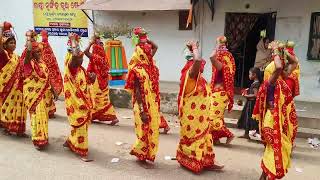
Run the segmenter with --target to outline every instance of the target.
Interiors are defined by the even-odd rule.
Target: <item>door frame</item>
[[[267,35],[266,35],[271,41],[275,39],[276,27],[277,13],[276,11],[272,11],[272,12],[235,12],[225,12],[225,22],[224,33],[225,35],[227,30],[226,27],[226,22],[227,14],[252,14],[265,15],[270,17],[270,18],[267,23],[270,23],[273,25],[269,26],[269,24],[267,24],[267,27],[271,27],[270,28],[266,28],[267,32]],[[243,57],[241,57],[242,66],[241,69],[242,72],[241,73],[240,87],[238,88],[244,88],[244,63],[246,56],[246,51],[245,53],[246,48],[243,49],[244,52],[242,53],[243,55]],[[267,30],[269,29],[269,31]]]

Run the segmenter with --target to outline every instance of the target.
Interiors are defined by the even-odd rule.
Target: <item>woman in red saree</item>
[[[71,128],[71,132],[69,136],[63,146],[70,149],[74,153],[80,157],[80,159],[86,162],[92,161],[93,160],[88,158],[88,127],[91,122],[92,118],[92,112],[93,104],[91,99],[90,90],[90,83],[95,81],[95,74],[91,73],[87,74],[86,70],[81,66],[83,61],[83,52],[80,51],[79,42],[80,38],[78,34],[71,33],[69,36],[69,40],[68,45],[70,46],[67,53],[65,63],[64,86],[65,99],[66,107],[68,118]]]
[[[160,108],[160,98],[159,77],[159,70],[154,61],[153,55],[154,56],[157,50],[157,45],[148,39],[147,33],[144,29],[140,27],[136,27],[135,29],[134,27],[134,33],[139,42],[137,45],[138,46],[145,52],[148,57],[150,61],[150,68],[152,68],[152,74],[150,75],[152,79],[154,88],[153,89],[153,90],[157,96],[156,101],[158,104],[160,115],[160,123],[159,128],[164,130],[164,134],[166,134],[169,132],[170,128],[167,122],[162,114],[161,115]],[[139,59],[132,58],[129,64],[129,70],[136,65],[139,60]]]
[[[111,121],[110,125],[116,125],[119,121],[116,116],[115,110],[110,100],[109,95],[109,89],[108,85],[109,77],[109,67],[103,45],[99,37],[95,35],[89,45],[84,52],[84,53],[90,60],[87,70],[87,73],[95,73],[97,77],[96,81],[92,84],[91,89],[91,94],[93,97],[93,108],[92,121],[100,121],[102,122]],[[92,53],[89,51],[92,47]]]
[[[232,109],[234,101],[234,86],[235,66],[234,59],[232,55],[226,47],[227,41],[226,36],[222,36],[217,38],[217,42],[218,46],[216,50],[214,50],[210,58],[213,63],[212,70],[212,78],[211,82],[212,96],[212,107],[211,111],[212,115],[211,118],[212,120],[211,124],[212,128],[212,134],[214,142],[220,142],[220,138],[226,137],[227,139],[226,144],[230,144],[234,137],[233,133],[225,126],[224,119],[224,115],[226,107],[230,113]]]
[[[48,112],[49,118],[55,118],[54,114],[56,110],[54,99],[55,101],[61,93],[63,89],[63,82],[61,73],[58,65],[57,60],[49,43],[48,39],[48,35],[47,31],[43,30],[41,32],[43,48],[42,57],[43,62],[44,62],[47,67],[49,72],[48,77],[49,75],[49,80],[52,87],[51,89],[46,92],[45,97],[46,101],[46,105]]]
[[[207,86],[206,80],[201,76],[204,69],[205,61],[201,59],[198,49],[198,46],[196,42],[189,42],[186,51],[187,51],[186,58],[188,61],[181,72],[180,85],[180,89],[178,98],[178,102],[180,125],[180,141],[177,150],[177,161],[184,167],[195,173],[199,173],[203,170],[218,170],[224,168],[215,163],[215,155],[213,151],[213,143],[212,136],[210,132],[210,110],[211,102],[210,93],[211,95],[210,87]]]
[[[35,41],[36,32],[32,31],[28,31],[26,35],[27,35],[27,47],[25,52],[24,61],[24,83],[23,88],[24,102],[25,108],[29,111],[30,115],[31,122],[32,138],[33,143],[38,150],[44,149],[48,144],[48,115],[45,100],[45,93],[50,87],[48,75],[48,70],[43,62],[42,57],[42,44]]]
[[[0,27],[0,91],[0,126],[2,126],[7,134],[15,133],[19,136],[25,136],[25,130],[26,126],[25,123],[26,117],[23,108],[23,89],[22,68],[23,66],[20,62],[18,55],[14,52],[16,47],[16,40],[14,35],[11,29],[11,24],[5,21]]]
[[[273,52],[273,61],[265,68],[264,81],[259,90],[253,114],[253,118],[259,121],[259,127],[265,147],[261,165],[263,171],[260,180],[266,180],[267,178],[270,180],[283,178],[287,172],[290,166],[290,162],[292,147],[289,130],[289,122],[290,120],[288,115],[289,105],[293,100],[292,93],[281,75],[284,71],[284,46],[282,43],[274,41],[269,45]],[[296,64],[294,58],[290,57],[288,59],[289,64],[288,69],[295,68]]]

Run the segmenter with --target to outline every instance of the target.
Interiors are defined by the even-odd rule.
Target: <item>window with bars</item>
[[[309,38],[308,55],[307,53],[308,60],[320,60],[320,12],[313,12],[311,16],[310,31]]]

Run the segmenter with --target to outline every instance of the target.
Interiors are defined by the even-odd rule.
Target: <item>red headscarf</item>
[[[135,27],[133,31],[135,35],[139,37],[139,43],[136,45],[138,46],[142,49],[147,56],[151,64],[152,62],[153,64],[153,57],[151,55],[152,48],[153,48],[151,44],[147,43],[146,42],[148,38],[148,36],[146,30],[141,27]]]
[[[234,82],[235,70],[236,66],[235,65],[234,58],[230,52],[229,52],[224,43],[220,45],[217,51],[217,60],[222,63],[223,67],[222,70],[223,76],[224,88],[226,92],[229,99],[228,110],[229,111],[231,111],[233,107],[234,101]],[[213,71],[212,75],[211,84],[212,90],[214,90],[215,80],[215,78],[218,72],[217,72],[216,68],[212,67],[212,71]],[[224,35],[223,37],[217,39],[219,40],[223,40],[225,39]],[[223,57],[227,56],[229,60],[228,61]]]
[[[49,79],[50,83],[53,87],[55,92],[59,95],[62,92],[63,88],[63,81],[61,73],[58,65],[57,60],[51,47],[48,41],[48,32],[44,30],[41,31],[43,49],[42,54],[42,59],[43,61],[46,65],[49,71]]]
[[[48,32],[46,30],[42,30],[40,33],[42,38],[42,41],[43,43],[48,42]]]
[[[15,38],[15,36],[12,30],[13,27],[11,23],[5,21],[3,24],[3,28],[2,37],[3,39],[2,40],[4,44],[9,38]]]
[[[293,97],[300,95],[300,84],[299,80],[300,72],[300,68],[299,63],[296,68],[290,75],[286,81],[287,84],[290,88],[292,92]],[[292,56],[296,56],[294,52],[294,45],[290,46],[287,46],[286,49]]]
[[[100,89],[104,89],[107,87],[109,78],[109,65],[106,59],[106,54],[104,49],[102,45],[97,42],[98,43],[93,44],[92,49],[92,54],[87,70],[87,72],[93,72],[97,75],[97,79],[99,84]]]
[[[2,39],[0,39],[1,42],[2,40],[2,43],[6,43],[8,39],[12,38],[16,38],[15,37],[11,29],[12,27],[12,25],[10,23],[6,22],[4,22],[3,25]],[[5,54],[0,54],[0,69],[1,69],[6,65],[9,60],[7,55]],[[12,52],[7,52],[10,53]]]
[[[92,50],[92,54],[94,54],[98,55],[102,57],[105,57],[106,54],[104,48],[101,44],[95,43],[94,45],[93,43]]]

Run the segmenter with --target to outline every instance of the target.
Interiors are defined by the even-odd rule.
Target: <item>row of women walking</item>
[[[180,141],[177,148],[176,159],[181,165],[195,173],[199,173],[204,170],[221,170],[223,166],[215,161],[215,154],[213,150],[213,143],[218,141],[223,137],[227,138],[227,143],[231,142],[234,136],[226,127],[224,123],[224,109],[231,111],[233,105],[235,65],[233,55],[227,50],[227,38],[223,36],[217,38],[217,45],[209,59],[212,65],[212,78],[209,84],[202,76],[206,62],[200,56],[198,43],[194,41],[189,41],[186,46],[185,57],[187,61],[181,72],[180,85],[178,100],[180,127]],[[291,154],[298,127],[294,102],[293,98],[299,94],[299,80],[300,70],[297,57],[294,52],[294,42],[283,43],[279,41],[274,41],[267,45],[272,52],[272,61],[266,68],[263,82],[261,86],[252,98],[257,98],[253,110],[253,118],[259,123],[259,129],[265,148],[261,163],[262,173],[260,179],[280,179],[285,176],[290,166]],[[158,146],[158,139],[159,133],[158,128],[160,115],[158,94],[153,89],[158,86],[158,82],[154,81],[153,75],[158,73],[153,57],[157,49],[156,45],[147,38],[147,33],[141,28],[137,28],[134,33],[141,39],[136,48],[132,60],[135,64],[130,69],[127,83],[125,88],[132,93],[135,118],[135,124],[137,139],[131,153],[139,159],[141,163],[147,164],[154,161]],[[256,72],[252,68],[251,79],[257,81]]]
[[[0,124],[6,135],[16,135],[20,137],[29,137],[25,134],[27,114],[29,113],[31,121],[31,131],[33,144],[39,150],[44,150],[49,143],[48,132],[48,119],[53,118],[56,110],[54,101],[63,93],[65,98],[66,110],[71,128],[71,133],[63,146],[78,154],[83,161],[91,161],[88,157],[88,127],[91,121],[107,122],[111,125],[116,125],[119,121],[116,116],[115,110],[109,99],[109,89],[108,85],[109,75],[109,65],[106,56],[103,44],[99,37],[94,35],[86,49],[82,52],[79,45],[81,36],[71,33],[68,40],[67,45],[68,50],[66,56],[64,78],[62,78],[55,55],[50,46],[48,39],[48,32],[42,31],[39,36],[36,32],[31,30],[26,32],[26,40],[25,49],[20,57],[15,53],[16,41],[12,24],[8,22],[5,22],[0,25],[0,65],[0,85],[0,91],[1,95],[0,104],[1,113],[0,120]],[[170,129],[165,119],[162,115],[159,128],[164,130],[166,134]],[[88,57],[89,64],[86,70],[82,65],[84,55]]]
[[[35,31],[27,31],[26,48],[20,57],[14,53],[16,41],[11,29],[11,23],[4,23],[1,28],[0,57],[0,84],[1,125],[7,134],[15,134],[19,136],[25,136],[25,123],[27,110],[30,114],[32,134],[32,141],[37,149],[42,150],[48,145],[48,122],[49,116],[53,117],[54,109],[53,99],[57,99],[60,93],[64,92],[67,115],[72,131],[63,146],[69,149],[76,154],[84,161],[92,161],[88,156],[88,129],[91,121],[110,121],[111,126],[119,122],[109,98],[108,79],[109,66],[107,62],[103,44],[98,36],[94,35],[86,49],[82,52],[79,45],[81,36],[73,33],[69,35],[68,50],[65,61],[65,69],[63,82],[53,53],[48,42],[47,32],[42,32],[42,41],[38,42]],[[213,50],[210,60],[212,67],[212,78],[209,84],[202,76],[206,62],[200,57],[198,41],[189,41],[186,46],[185,55],[186,63],[181,72],[180,87],[178,102],[180,125],[180,141],[178,145],[176,159],[184,167],[195,173],[199,173],[204,170],[221,170],[223,166],[215,161],[215,154],[213,150],[213,142],[219,142],[221,138],[226,137],[229,145],[235,136],[225,125],[224,120],[225,109],[231,111],[233,106],[235,65],[233,55],[227,50],[227,38],[223,36],[217,38],[217,47]],[[257,102],[254,109],[254,118],[258,120],[265,148],[262,164],[263,172],[260,179],[271,179],[283,177],[289,166],[291,149],[295,137],[297,125],[293,98],[296,94],[298,82],[298,72],[297,59],[290,44],[282,44],[275,41],[270,44],[274,60],[266,69],[264,82],[257,95]],[[137,137],[130,154],[136,156],[140,163],[147,166],[156,159],[159,141],[159,129],[163,128],[164,132],[168,132],[170,128],[160,112],[159,70],[154,61],[158,46],[148,38],[148,33],[142,28],[138,27],[133,29],[133,35],[138,41],[135,45],[135,49],[130,62],[125,88],[132,96],[135,130]],[[84,54],[89,58],[89,65],[86,70],[82,65]]]
[[[1,112],[0,117],[0,124],[6,135],[14,135],[25,137],[26,124],[27,114],[29,113],[31,121],[31,127],[32,141],[35,147],[39,150],[44,150],[49,143],[48,132],[48,119],[53,118],[56,110],[54,100],[57,100],[59,95],[64,92],[66,107],[68,118],[71,128],[71,132],[64,146],[69,148],[87,162],[89,160],[87,157],[88,151],[88,126],[92,120],[105,122],[110,121],[112,126],[119,122],[116,116],[115,110],[110,102],[108,84],[108,73],[109,67],[104,56],[104,50],[99,38],[93,38],[88,47],[83,53],[79,48],[79,43],[80,37],[75,34],[70,34],[68,44],[68,51],[66,56],[65,65],[64,82],[58,66],[57,61],[48,41],[48,34],[45,30],[41,32],[41,36],[42,40],[40,41],[36,32],[32,31],[26,31],[26,43],[24,51],[20,57],[15,53],[16,43],[16,39],[12,30],[12,25],[8,22],[3,22],[0,28],[0,65],[0,92],[1,96],[0,101]],[[81,66],[84,53],[90,60],[88,69],[85,69]]]
[[[230,144],[234,136],[226,127],[224,123],[224,111],[226,107],[231,111],[232,109],[234,92],[233,87],[234,81],[235,67],[234,60],[231,53],[227,51],[226,44],[227,41],[225,37],[218,38],[218,46],[211,59],[213,66],[213,75],[211,85],[208,85],[202,75],[205,66],[205,62],[201,57],[198,50],[199,46],[197,41],[191,41],[187,43],[185,51],[185,58],[188,61],[182,70],[178,102],[180,125],[180,142],[178,146],[176,158],[179,163],[184,167],[196,173],[200,173],[203,170],[219,170],[223,168],[223,165],[219,165],[214,159],[213,145],[214,141],[219,141],[223,136],[227,138],[226,144]],[[125,88],[132,94],[135,120],[135,128],[137,139],[130,153],[138,158],[139,162],[147,166],[149,162],[154,162],[157,153],[159,141],[159,123],[161,122],[159,88],[159,71],[154,62],[154,56],[158,47],[153,41],[149,40],[147,32],[142,28],[139,27],[134,29],[134,34],[139,41],[135,47],[135,51],[130,62],[129,71]]]

